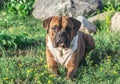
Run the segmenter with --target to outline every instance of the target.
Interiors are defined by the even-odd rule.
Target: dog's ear
[[[52,17],[50,17],[44,20],[43,21],[43,26],[47,31],[48,33],[50,21],[52,20]]]
[[[76,33],[78,31],[81,25],[81,22],[76,19],[72,18],[71,17],[72,22],[73,22]]]

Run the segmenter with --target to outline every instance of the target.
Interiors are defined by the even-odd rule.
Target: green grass
[[[0,57],[0,84],[29,84],[119,84],[120,82],[120,41],[119,36],[120,38],[120,33],[112,33],[110,32],[110,28],[109,21],[105,21],[99,22],[97,23],[99,28],[98,32],[94,35],[92,36],[94,37],[96,46],[94,50],[93,50],[89,53],[87,53],[85,58],[84,59],[80,64],[80,68],[78,70],[76,75],[75,76],[74,82],[65,79],[66,71],[65,73],[65,68],[59,65],[60,77],[54,77],[54,76],[51,72],[47,71],[47,68],[45,54],[45,36],[46,34],[44,29],[42,26],[42,22],[39,20],[34,19],[31,15],[31,17],[22,17],[15,15],[10,15],[3,12],[1,12],[0,17]]]

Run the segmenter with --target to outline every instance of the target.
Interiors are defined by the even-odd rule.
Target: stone
[[[111,31],[116,31],[114,32],[120,31],[120,12],[118,12],[114,14],[111,20]]]
[[[92,17],[88,18],[88,21],[92,23],[96,22],[97,20],[102,21],[106,19],[105,17],[111,12],[103,12],[105,13],[101,13]]]
[[[95,25],[87,20],[84,16],[78,16],[76,19],[80,21],[81,23],[80,31],[82,31],[89,34],[92,33],[96,33],[96,25]]]
[[[82,15],[86,16],[91,13],[96,13],[97,11],[95,10],[101,9],[102,5],[102,0],[46,0],[48,1],[44,0],[37,0],[34,6],[34,9],[32,13],[34,17],[39,19],[43,19],[47,18],[51,16],[64,15],[68,15],[68,16],[76,18],[77,16]]]

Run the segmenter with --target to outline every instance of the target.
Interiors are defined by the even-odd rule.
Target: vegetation
[[[6,12],[10,13],[11,14],[18,14],[20,16],[25,16],[30,15],[33,9],[33,5],[35,1],[36,0],[1,0],[0,3],[0,8],[6,10]]]
[[[66,73],[65,72],[65,68],[59,65],[60,77],[55,77],[51,72],[47,71],[47,68],[45,54],[45,37],[46,33],[43,27],[42,26],[42,22],[39,20],[35,19],[31,16],[22,16],[18,14],[15,15],[10,13],[10,14],[4,10],[0,12],[0,84],[52,84],[119,84],[120,82],[120,41],[119,36],[120,38],[120,32],[116,33],[112,33],[110,30],[110,19],[114,12],[120,9],[119,8],[115,8],[115,6],[112,6],[112,9],[116,9],[109,13],[110,14],[105,17],[107,19],[104,21],[98,21],[96,22],[98,30],[96,34],[92,36],[94,37],[96,46],[94,50],[93,50],[89,53],[87,53],[85,58],[84,58],[80,64],[80,68],[79,68],[75,77],[74,81],[66,80],[65,77]],[[106,11],[109,11],[109,6],[108,8],[106,3],[104,8],[102,8]],[[113,4],[114,5],[115,1]]]

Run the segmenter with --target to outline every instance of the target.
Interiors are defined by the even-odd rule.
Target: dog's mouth
[[[70,44],[68,40],[67,42],[67,39],[62,37],[63,38],[60,38],[56,39],[54,43],[54,47],[55,47],[58,48],[56,47],[65,48],[69,48]]]
[[[65,31],[62,31],[58,32],[55,36],[53,43],[53,44],[55,48],[60,48],[58,47],[63,48],[69,48],[70,47],[70,43],[69,38]]]
[[[57,47],[66,48],[68,48],[70,45],[69,41],[67,41],[67,39],[63,37],[59,38],[59,39],[56,43]]]
[[[59,47],[66,48],[67,47],[65,42],[61,40],[57,43],[58,48]]]

